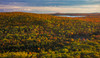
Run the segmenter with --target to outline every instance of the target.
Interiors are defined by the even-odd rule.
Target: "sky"
[[[100,13],[100,0],[0,0],[0,12],[24,12],[39,13]]]

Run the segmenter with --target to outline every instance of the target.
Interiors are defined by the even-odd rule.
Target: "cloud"
[[[84,5],[95,4],[100,4],[100,0],[0,0],[0,4],[7,5],[15,5],[20,6],[18,5],[23,6],[21,5],[26,6],[71,6],[78,5],[76,6],[80,5]]]
[[[28,3],[20,2],[9,2],[8,5],[12,5],[21,6],[19,5],[23,6],[27,4]]]
[[[41,13],[49,13],[53,12],[54,14],[54,12],[67,13],[85,13],[83,12],[87,13],[96,12],[100,12],[100,0],[29,0],[31,1],[27,0],[0,0],[0,12],[10,12],[17,11],[26,12]]]
[[[27,12],[40,13],[55,13],[53,12],[58,13],[56,12],[63,13],[89,13],[96,12],[100,12],[100,4],[96,4],[98,5],[87,5],[73,6],[63,6],[55,7],[51,6],[47,7],[48,6],[43,7],[29,6],[20,6],[6,5],[0,5],[0,9],[3,9],[4,12],[8,12],[19,11]]]
[[[100,2],[100,0],[87,0],[85,1],[94,2]]]

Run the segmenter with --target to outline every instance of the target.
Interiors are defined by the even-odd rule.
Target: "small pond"
[[[56,15],[54,16],[66,17],[87,17],[85,16],[81,16],[69,15]]]

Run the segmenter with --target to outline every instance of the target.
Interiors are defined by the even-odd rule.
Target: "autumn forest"
[[[46,14],[37,14],[33,13],[17,12],[1,12],[0,15],[0,58],[12,58],[10,57],[17,58],[100,58],[100,15],[94,16],[92,15],[84,17],[77,17],[73,18],[69,17],[60,17],[52,15]]]

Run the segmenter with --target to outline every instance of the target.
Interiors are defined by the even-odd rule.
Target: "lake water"
[[[87,17],[85,16],[80,16],[68,15],[57,15],[55,16],[66,17]]]

